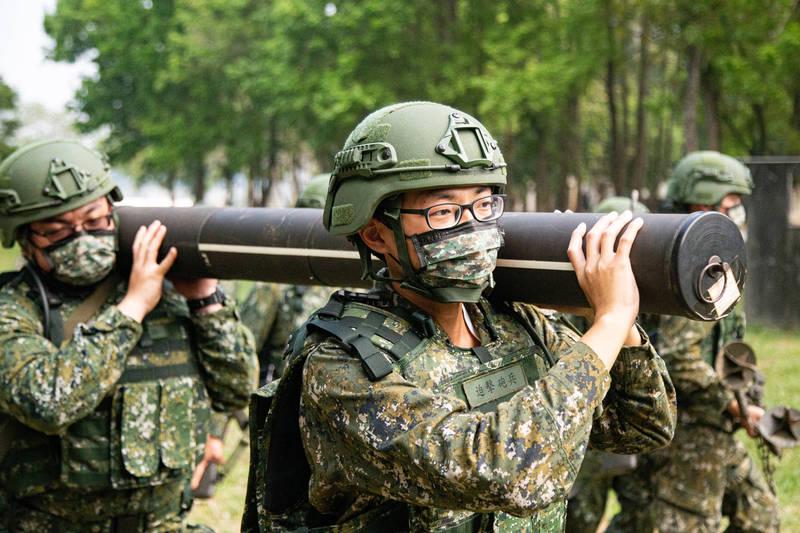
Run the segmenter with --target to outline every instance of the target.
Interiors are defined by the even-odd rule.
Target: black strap
[[[487,348],[483,346],[477,346],[472,348],[472,351],[477,358],[479,359],[482,364],[484,364],[492,360],[492,356]]]
[[[134,367],[127,367],[124,371],[118,383],[122,384],[127,383],[136,383],[188,376],[190,377],[199,375],[199,371],[196,365],[189,362],[162,366]]]
[[[345,344],[351,346],[357,353],[371,382],[376,381],[391,373],[394,368],[385,356],[372,342],[369,338],[361,335],[358,331],[348,327],[343,320],[328,320],[316,319],[307,323],[306,328],[312,328],[321,330],[335,337]]]

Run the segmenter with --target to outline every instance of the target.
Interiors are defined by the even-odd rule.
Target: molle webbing
[[[395,361],[400,359],[422,342],[423,338],[432,334],[432,326],[426,325],[424,334],[420,335],[413,327],[401,334],[386,326],[387,315],[377,311],[366,311],[366,317],[342,316],[345,306],[334,296],[327,305],[317,313],[315,317],[306,324],[307,329],[324,331],[355,350],[370,380],[375,381],[381,379],[393,371],[392,362],[384,355],[385,350]],[[389,312],[410,320],[412,324],[424,322],[423,315],[418,313],[409,317],[405,309],[393,307]],[[390,347],[383,349],[378,348],[372,340],[373,335],[379,337],[388,343]]]

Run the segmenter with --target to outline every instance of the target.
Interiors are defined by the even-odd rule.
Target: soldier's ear
[[[358,233],[363,242],[374,252],[381,255],[385,255],[389,251],[393,251],[393,235],[390,229],[376,218],[372,218]]]

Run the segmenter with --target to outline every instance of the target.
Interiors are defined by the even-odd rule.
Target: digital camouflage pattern
[[[631,471],[636,467],[637,455],[616,454],[589,449],[585,456],[576,480],[570,492],[567,509],[566,528],[567,533],[583,533],[596,531],[600,524],[604,515],[609,492],[615,477]],[[581,334],[586,332],[592,324],[585,317],[562,313],[553,313],[552,318],[556,329],[570,328]],[[629,203],[631,199],[621,198]]]
[[[735,424],[725,410],[734,397],[723,385],[712,365],[714,356],[725,343],[742,338],[744,331],[744,316],[739,307],[736,311],[718,323],[697,322],[680,317],[664,316],[660,318],[656,346],[666,363],[678,394],[678,424],[673,441],[668,447],[640,458],[640,464],[635,473],[616,480],[615,486],[622,509],[612,522],[609,531],[718,531],[723,510],[735,531],[776,531],[778,524],[777,499],[771,492],[760,470],[734,436]]]
[[[52,275],[60,281],[77,286],[85,286],[94,284],[106,277],[113,269],[116,258],[116,236],[112,231],[107,234],[86,234],[78,235],[64,243],[46,250],[46,254],[53,268]]]
[[[139,324],[117,310],[113,304],[124,296],[127,284],[122,281],[90,322],[76,326],[73,338],[57,347],[43,336],[42,315],[38,304],[29,297],[30,288],[25,282],[0,289],[0,415],[15,419],[16,429],[9,453],[0,467],[0,485],[9,497],[8,526],[13,530],[110,531],[132,517],[138,519],[133,531],[177,531],[191,501],[182,495],[194,462],[202,455],[209,409],[230,410],[244,406],[256,374],[250,335],[241,324],[232,305],[207,315],[190,315],[184,299],[167,284],[158,306]],[[62,301],[59,311],[66,317],[83,299],[75,294],[53,292]]]
[[[489,285],[492,279],[492,273],[496,265],[497,255],[503,244],[502,235],[496,225],[492,224],[486,229],[478,229],[428,243],[418,244],[419,241],[413,238],[421,264],[419,278],[425,285],[437,288],[441,287],[475,289],[481,291]]]
[[[558,330],[533,306],[514,304],[516,317],[496,311],[486,302],[465,305],[489,358],[484,364],[472,350],[454,347],[441,328],[394,364],[395,371],[379,381],[369,381],[360,361],[344,345],[317,333],[306,340],[301,399],[300,431],[312,474],[308,492],[310,504],[336,524],[354,520],[390,501],[408,504],[410,530],[425,531],[462,524],[479,530],[526,531],[559,531],[563,526],[566,497],[588,446],[625,453],[647,450],[667,444],[675,424],[674,391],[663,363],[649,345],[624,349],[610,374],[596,355],[570,330]],[[547,360],[520,322],[527,320],[558,360],[551,369]],[[358,303],[348,304],[343,316],[365,316],[370,312],[386,312]],[[401,335],[411,327],[401,317],[387,316],[383,325]],[[376,335],[372,340],[379,347],[389,341]]]
[[[259,384],[263,385],[281,376],[285,367],[284,353],[287,341],[291,333],[305,322],[311,314],[325,304],[335,288],[322,286],[281,286],[273,284],[258,283],[253,285],[242,305],[242,321],[253,332],[260,368]]]

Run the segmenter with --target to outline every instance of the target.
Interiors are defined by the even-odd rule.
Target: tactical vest
[[[144,320],[142,338],[127,358],[125,369],[115,387],[91,414],[69,426],[61,435],[49,436],[18,423],[10,448],[0,468],[0,485],[17,498],[64,488],[77,488],[94,490],[148,487],[184,479],[189,475],[202,450],[208,417],[209,403],[196,358],[188,309],[178,295],[165,293],[160,303]]]
[[[515,517],[502,512],[487,514],[415,506],[391,500],[343,524],[330,525],[333,520],[317,513],[307,501],[310,468],[306,460],[298,422],[303,368],[305,360],[303,346],[307,332],[321,332],[340,340],[359,358],[370,381],[380,380],[391,372],[398,372],[411,382],[439,393],[457,397],[474,410],[489,412],[527,385],[545,375],[554,361],[533,324],[510,304],[500,332],[491,317],[496,315],[485,300],[479,304],[493,342],[472,349],[472,357],[464,358],[465,365],[442,372],[431,372],[438,367],[429,355],[446,347],[446,339],[426,314],[401,306],[388,304],[377,294],[362,295],[340,291],[293,336],[287,349],[289,361],[286,373],[280,380],[259,389],[251,398],[251,465],[242,531],[412,531],[434,530],[454,532],[494,531],[562,531],[565,519],[566,500],[554,503],[530,517]]]

